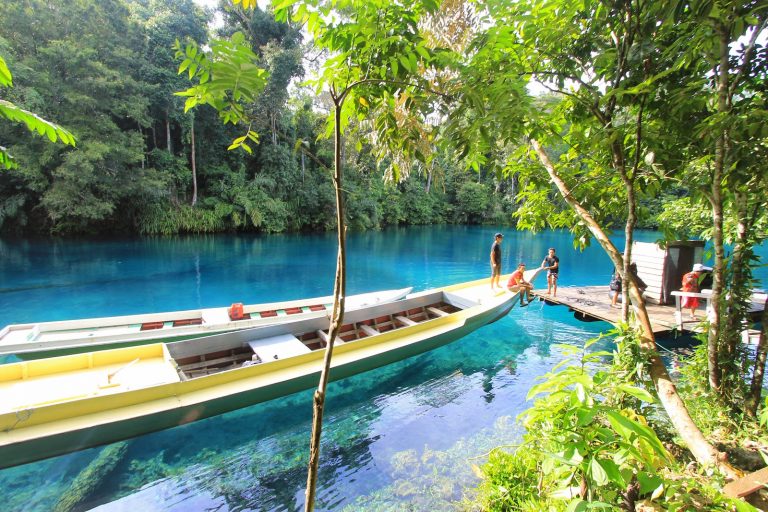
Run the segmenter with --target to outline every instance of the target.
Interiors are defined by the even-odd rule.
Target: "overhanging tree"
[[[331,368],[334,343],[343,322],[346,284],[346,236],[343,181],[342,135],[352,118],[364,119],[371,111],[381,112],[376,122],[379,132],[398,139],[401,151],[406,152],[417,146],[415,139],[396,133],[397,124],[393,111],[398,99],[405,96],[413,109],[420,105],[430,87],[423,71],[436,63],[435,50],[427,46],[418,28],[421,17],[438,10],[437,0],[425,0],[404,6],[392,3],[387,0],[305,1],[283,0],[275,4],[277,19],[302,23],[314,38],[317,46],[328,51],[329,55],[314,83],[317,92],[328,92],[333,102],[327,133],[334,138],[333,180],[335,189],[338,248],[336,274],[334,280],[334,301],[323,367],[313,402],[313,424],[305,506],[307,510],[314,510],[325,394]],[[248,114],[243,103],[252,103],[263,88],[265,72],[254,67],[255,57],[242,36],[236,34],[231,41],[216,41],[211,44],[212,54],[201,53],[196,46],[178,47],[179,56],[184,58],[180,71],[186,70],[200,82],[181,94],[188,96],[187,109],[206,102],[219,110],[225,122],[248,121]],[[249,142],[256,142],[256,136],[250,127],[244,135],[235,140],[230,147],[250,150]],[[252,0],[234,0],[245,8],[253,8],[256,2]],[[246,56],[246,63],[241,60],[233,71],[233,63]]]
[[[492,26],[480,41],[473,65],[468,66],[468,82],[481,81],[484,101],[478,102],[483,113],[475,124],[500,127],[491,138],[521,143],[520,133],[510,126],[526,126],[534,151],[559,193],[578,216],[573,228],[579,238],[588,232],[599,242],[617,268],[622,270],[641,335],[641,344],[650,363],[650,373],[661,401],[673,424],[698,461],[719,466],[726,475],[735,476],[736,472],[704,437],[691,419],[656,350],[654,336],[644,303],[633,276],[627,270],[636,215],[635,196],[644,165],[649,176],[655,170],[646,145],[643,127],[649,123],[647,97],[670,71],[652,61],[661,58],[661,51],[653,43],[670,36],[663,31],[666,12],[643,2],[614,3],[598,1],[575,3],[556,0],[493,3],[490,9],[494,18]],[[499,100],[507,92],[507,101],[524,96],[520,91],[521,78],[533,76],[566,97],[559,105],[538,112],[528,111],[524,122],[519,111],[525,108],[525,101],[519,101],[516,108],[498,108]],[[625,231],[627,244],[623,257],[608,238],[601,224],[608,222],[623,198],[627,201]],[[564,146],[557,166],[549,159],[545,146]],[[522,146],[510,168],[519,169],[525,166],[526,149]],[[481,141],[490,139],[479,129],[463,137]],[[551,203],[540,198],[536,204],[546,209],[544,216],[551,215]],[[534,187],[530,195],[541,198],[544,192]],[[656,116],[651,123],[663,124],[663,120]]]
[[[677,96],[678,104],[670,103],[671,112],[692,111],[691,105],[694,101],[699,110],[692,116],[694,140],[689,139],[688,150],[691,163],[686,173],[694,198],[703,198],[710,207],[712,220],[711,235],[715,255],[711,301],[714,306],[709,313],[708,345],[710,387],[725,398],[734,385],[740,387],[734,359],[745,315],[751,275],[743,270],[750,264],[749,255],[752,246],[757,240],[758,213],[764,206],[768,188],[765,180],[764,159],[767,133],[765,88],[766,68],[765,50],[758,42],[758,38],[766,33],[768,14],[763,3],[758,1],[717,0],[713,2],[692,0],[676,2],[673,20],[688,35],[670,47],[669,52],[675,54],[675,67],[687,70],[689,79],[682,83]],[[724,223],[729,211],[734,212],[738,233],[733,239],[736,244],[730,264],[730,290],[728,290],[728,261],[726,257]],[[690,124],[678,133],[684,140],[691,131]]]

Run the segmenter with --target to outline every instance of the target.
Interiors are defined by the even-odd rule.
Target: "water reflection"
[[[526,396],[531,385],[560,359],[558,344],[579,344],[607,327],[605,323],[579,323],[566,308],[534,303],[456,342],[429,353],[331,384],[326,412],[318,493],[318,510],[344,510],[449,510],[476,479],[470,467],[494,446],[515,444],[521,432],[513,419],[527,407]],[[224,305],[237,301],[257,302],[331,293],[336,253],[334,235],[313,235],[192,237],[96,242],[0,242],[0,325],[31,320],[75,318]],[[295,510],[302,509],[311,416],[311,390],[132,440],[121,462],[99,482],[96,491],[81,504],[81,509],[118,510]],[[353,234],[349,238],[349,293],[408,286],[418,289],[487,276],[491,238],[497,227],[428,227]],[[0,496],[8,510],[51,510],[83,469],[102,452],[92,449],[0,472]],[[521,234],[505,231],[504,265],[507,270],[520,260],[539,265],[548,247],[557,247],[562,263],[560,285],[606,283],[612,269],[598,247],[584,253],[570,252],[570,238],[564,233]]]

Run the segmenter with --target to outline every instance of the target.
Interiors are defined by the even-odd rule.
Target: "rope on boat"
[[[16,419],[15,423],[9,427],[3,430],[3,432],[9,432],[14,429],[15,429],[18,424],[22,422],[27,421],[31,416],[35,409],[31,408],[30,409],[26,409],[15,412]]]

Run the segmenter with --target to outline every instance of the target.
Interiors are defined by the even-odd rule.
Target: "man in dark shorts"
[[[559,273],[559,259],[555,254],[555,248],[549,248],[548,254],[543,261],[541,267],[544,269],[548,270],[547,278],[548,288],[547,295],[551,294],[556,297],[558,275]]]
[[[502,260],[501,251],[501,243],[503,239],[503,235],[500,233],[496,233],[494,239],[490,254],[490,261],[492,274],[491,279],[491,288],[494,292],[497,286],[500,290],[504,290],[499,283],[501,272],[501,264]]]

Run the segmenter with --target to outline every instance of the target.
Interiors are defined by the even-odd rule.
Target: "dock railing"
[[[711,290],[703,290],[703,293],[692,292],[674,291],[669,292],[675,297],[675,308],[676,308],[674,316],[679,330],[683,330],[683,317],[681,301],[681,297],[705,299],[706,301],[706,305],[705,309],[708,318],[710,316],[711,306],[711,297],[712,295]]]
[[[676,308],[675,315],[675,319],[679,329],[682,329],[682,324],[683,318],[682,314],[681,297],[687,297],[705,299],[706,303],[705,311],[706,309],[707,318],[711,318],[711,302],[712,290],[708,289],[704,289],[701,293],[678,291],[669,292],[675,297],[675,304]],[[766,294],[763,290],[754,290],[750,298],[751,305],[750,312],[762,311],[766,304],[768,298]]]

